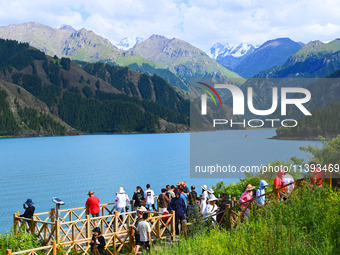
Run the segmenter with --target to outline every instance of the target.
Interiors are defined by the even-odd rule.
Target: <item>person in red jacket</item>
[[[310,169],[314,171],[313,172],[311,179],[311,184],[314,185],[322,186],[323,179],[322,177],[323,173],[321,168],[317,166],[317,164],[313,162],[311,162],[310,165]]]
[[[85,205],[86,209],[86,212],[92,215],[92,217],[99,217],[100,210],[100,206],[99,205],[100,201],[99,198],[93,195],[94,193],[93,191],[89,191],[88,194],[89,198],[87,200]],[[94,224],[96,227],[96,222]]]

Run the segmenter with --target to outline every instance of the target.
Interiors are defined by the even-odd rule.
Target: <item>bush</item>
[[[44,246],[43,242],[39,240],[37,236],[30,234],[23,230],[16,235],[12,232],[11,232],[4,234],[0,234],[0,254],[6,254],[6,250],[11,248],[12,252],[13,252],[31,249],[39,247]]]
[[[151,254],[263,254],[339,254],[340,250],[340,238],[339,234],[340,228],[340,192],[330,190],[325,187],[315,187],[311,189],[306,187],[298,190],[287,202],[276,201],[270,204],[265,210],[257,211],[255,216],[241,226],[236,227],[231,231],[226,231],[223,229],[206,229],[197,233],[186,240],[181,240],[180,243],[168,245],[160,249],[152,250]]]

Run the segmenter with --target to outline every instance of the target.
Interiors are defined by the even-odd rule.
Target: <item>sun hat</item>
[[[119,189],[117,193],[125,193],[124,189],[122,188],[124,187],[119,187]]]
[[[208,191],[208,193],[213,194],[214,192],[212,188],[210,188],[206,191]]]
[[[27,205],[32,205],[35,203],[31,200],[33,199],[26,199],[28,200],[24,203]]]
[[[137,212],[146,212],[147,210],[144,206],[140,206],[142,207],[137,208]]]
[[[217,201],[217,199],[213,194],[208,200],[207,202],[216,201]]]
[[[93,191],[89,191],[87,195],[93,195],[95,193]]]
[[[250,191],[254,189],[256,187],[251,185],[251,184],[248,184],[246,187],[246,191]]]
[[[204,190],[207,190],[207,185],[203,185],[200,187]]]

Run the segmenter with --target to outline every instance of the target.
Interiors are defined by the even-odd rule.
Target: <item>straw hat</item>
[[[254,189],[256,187],[251,185],[251,184],[248,184],[246,187],[246,191],[250,191]]]
[[[200,187],[204,190],[207,190],[207,185],[203,185]]]
[[[93,195],[95,193],[93,191],[89,191],[87,195]]]

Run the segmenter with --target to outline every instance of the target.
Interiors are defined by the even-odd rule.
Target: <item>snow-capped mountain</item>
[[[233,68],[238,64],[247,56],[253,52],[258,46],[246,43],[235,44],[225,43],[227,44],[215,43],[210,49],[207,53],[210,57],[214,59],[221,64],[229,68]]]
[[[238,57],[242,57],[254,51],[258,46],[255,46],[251,44],[245,43],[241,43],[236,45],[228,43],[224,44],[219,43],[215,43],[210,49],[208,53],[208,54],[211,58],[218,59],[216,58],[221,57],[232,56],[238,58]]]
[[[116,45],[115,46],[120,49],[127,51],[128,50],[138,43],[144,41],[144,39],[140,37],[137,37],[133,39],[125,37],[126,38],[124,38]]]

